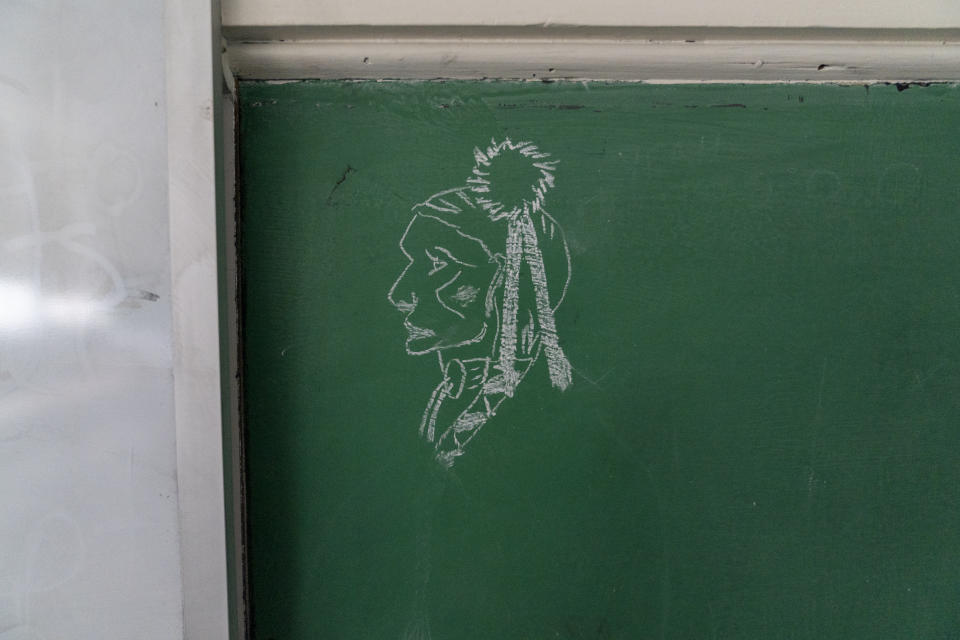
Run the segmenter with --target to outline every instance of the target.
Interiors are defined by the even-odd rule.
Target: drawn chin
[[[435,337],[411,337],[406,338],[406,350],[409,355],[424,355],[438,350],[443,347],[437,342]]]
[[[409,335],[406,341],[406,350],[409,355],[423,355],[443,350],[455,348],[479,342],[485,337],[487,330],[487,324],[483,323],[482,327],[474,337],[467,339],[448,343],[431,332],[431,335]]]

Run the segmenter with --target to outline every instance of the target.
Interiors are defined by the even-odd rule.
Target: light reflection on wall
[[[25,282],[0,279],[0,333],[15,332],[50,323],[61,325],[85,325],[104,319],[105,306],[102,302],[77,296],[61,296],[45,295],[36,288]]]
[[[4,509],[0,537],[0,638],[131,638],[159,640],[183,638],[173,393],[164,64],[164,2],[0,0],[0,502]]]

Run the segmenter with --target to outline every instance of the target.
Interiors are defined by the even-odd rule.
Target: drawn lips
[[[409,339],[417,339],[433,337],[436,335],[434,331],[429,329],[418,327],[405,320],[404,322],[404,326],[408,332]]]

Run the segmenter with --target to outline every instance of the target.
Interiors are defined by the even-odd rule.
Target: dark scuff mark
[[[687,39],[683,42],[688,43],[694,43],[697,41],[694,39]]]
[[[139,290],[138,297],[144,300],[152,302],[156,302],[160,299],[159,295],[153,292],[144,290]]]
[[[816,67],[817,71],[854,71],[860,69],[860,67],[853,65],[840,64],[822,63]]]
[[[802,96],[798,96],[798,99],[799,103],[804,103],[804,97]]]
[[[341,176],[336,182],[334,186],[331,190],[326,201],[328,205],[331,202],[334,192],[338,189],[340,185],[344,183],[347,178],[349,174],[357,171],[353,167],[348,164],[346,168],[343,172]]]
[[[712,108],[740,108],[747,109],[746,105],[741,103],[731,103],[727,104],[716,104],[708,105]]]
[[[929,82],[919,81],[914,81],[912,82],[894,83],[896,87],[898,92],[902,92],[915,86],[924,87],[930,87],[933,83]]]
[[[689,105],[684,105],[684,107],[690,109],[694,109],[699,107],[699,105],[693,104],[687,104]]]
[[[562,105],[557,105],[556,109],[565,110],[576,110],[583,109],[584,105],[561,104]]]

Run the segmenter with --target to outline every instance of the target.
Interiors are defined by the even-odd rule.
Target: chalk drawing
[[[473,150],[474,165],[464,185],[442,190],[412,208],[413,214],[398,244],[408,262],[388,292],[389,303],[403,313],[408,355],[436,354],[442,378],[428,401],[419,425],[419,434],[434,448],[437,461],[449,468],[507,398],[513,397],[520,383],[543,354],[551,385],[562,391],[571,384],[571,368],[559,340],[554,314],[565,297],[571,274],[570,252],[562,229],[544,207],[547,192],[554,187],[557,161],[530,141],[515,142],[507,138]]]

